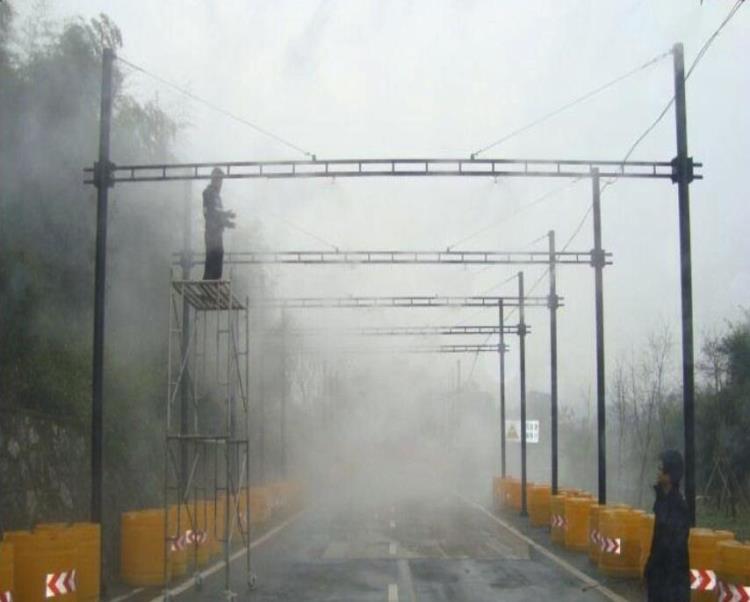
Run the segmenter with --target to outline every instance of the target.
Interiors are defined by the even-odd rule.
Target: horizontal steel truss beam
[[[430,347],[429,346],[419,347],[409,347],[404,350],[410,353],[480,353],[493,352],[495,353],[506,352],[510,349],[505,344],[504,349],[498,344],[449,344]],[[398,347],[393,349],[397,351]]]
[[[107,170],[96,166],[84,169],[84,183],[91,184],[104,179],[110,186],[116,183],[188,180],[209,180],[212,169],[221,168],[228,179],[267,178],[397,177],[533,177],[572,178],[591,177],[591,170],[598,167],[600,178],[638,178],[675,180],[677,167],[670,161],[653,162],[647,161],[520,159],[454,159],[416,158],[385,158],[381,159],[351,159],[280,161],[252,161],[205,163],[140,164],[118,166],[110,163]],[[699,163],[690,163],[694,177],[700,179],[701,175],[694,173],[694,169],[703,165]]]
[[[329,298],[264,298],[251,300],[251,305],[279,308],[369,308],[378,307],[387,308],[391,307],[400,308],[457,307],[500,307],[501,301],[504,307],[518,307],[520,303],[519,297],[492,297],[482,296],[460,297],[428,296],[399,296],[397,297],[351,297]],[[527,307],[548,307],[549,297],[524,297],[523,304]]]
[[[544,251],[516,252],[486,251],[449,251],[268,251],[251,251],[226,254],[224,264],[301,264],[306,265],[329,264],[374,264],[381,265],[402,264],[406,265],[419,264],[432,264],[465,265],[469,264],[492,265],[549,265],[550,261],[549,253]],[[563,251],[555,253],[555,263],[560,265],[573,264],[592,265],[593,260],[592,251]],[[205,259],[204,253],[191,256],[191,265],[202,265]],[[175,253],[174,264],[180,264],[180,253]],[[606,253],[604,258],[611,258],[612,253]],[[611,259],[606,259],[606,264],[612,264]]]
[[[447,345],[425,346],[393,346],[383,347],[375,346],[371,347],[361,346],[352,347],[348,346],[327,350],[332,353],[350,355],[392,353],[412,353],[416,354],[429,353],[501,353],[510,351],[507,344],[502,348],[497,344],[457,344],[453,345],[445,344]],[[314,353],[320,353],[319,349],[313,350],[309,350],[302,348],[298,351],[303,354]]]
[[[485,326],[475,325],[467,326],[460,325],[456,326],[412,326],[390,327],[366,327],[354,329],[331,329],[315,328],[293,329],[287,332],[292,336],[298,337],[333,336],[415,336],[463,335],[467,336],[476,335],[487,335],[500,334],[500,327],[496,325],[489,325]],[[520,331],[520,325],[505,325],[501,331],[505,334],[517,335]],[[278,329],[268,329],[261,332],[265,336],[283,336],[284,332]],[[527,334],[532,330],[527,323],[525,330]]]

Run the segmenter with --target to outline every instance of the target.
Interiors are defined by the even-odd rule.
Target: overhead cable
[[[670,51],[660,54],[641,65],[598,87],[577,98],[513,131],[471,154],[472,159],[512,138],[533,128],[604,91],[626,79],[650,67],[670,55],[672,51]]]
[[[316,155],[307,151],[282,137],[248,120],[238,116],[221,107],[210,102],[148,70],[133,63],[118,55],[116,59],[133,69],[150,77],[164,85],[205,106],[229,118],[247,126],[264,135],[316,161]]]
[[[685,81],[687,81],[712,44],[724,28],[739,10],[745,0],[738,0],[728,14],[715,31],[708,38],[699,51],[685,75]],[[658,116],[634,142],[629,149],[624,158],[623,162],[627,161],[636,149],[647,136],[654,130],[671,108],[675,100],[675,96],[673,95]]]

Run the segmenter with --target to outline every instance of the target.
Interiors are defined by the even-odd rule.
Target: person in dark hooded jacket
[[[654,530],[650,554],[647,561],[644,574],[647,588],[647,601],[652,602],[689,602],[690,596],[688,538],[690,527],[689,515],[686,502],[678,487],[685,468],[681,454],[675,450],[667,450],[661,454],[658,480],[655,486],[656,500],[653,509],[655,516]]]

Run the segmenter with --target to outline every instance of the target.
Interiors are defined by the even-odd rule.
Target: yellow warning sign
[[[519,433],[515,425],[512,423],[508,425],[506,436],[506,440],[511,441],[519,441],[520,439]]]

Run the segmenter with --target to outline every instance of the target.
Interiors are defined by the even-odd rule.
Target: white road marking
[[[457,497],[469,505],[474,507],[515,536],[540,553],[577,578],[585,584],[585,589],[596,589],[604,596],[614,602],[627,602],[626,598],[620,596],[614,592],[557,556],[545,547],[535,542],[507,523],[490,512],[479,503],[472,501],[457,493],[454,493]]]
[[[132,590],[125,594],[110,599],[106,602],[122,602],[138,594],[144,590],[144,587],[140,587]]]
[[[405,586],[407,594],[409,598],[408,602],[416,602],[416,596],[408,560],[403,558],[398,561],[398,569],[400,581]]]
[[[389,554],[394,555],[397,553],[397,543],[393,542],[392,541],[389,545]]]
[[[388,596],[387,598],[388,602],[399,602],[398,588],[398,584],[389,584],[388,589]]]
[[[252,550],[269,540],[276,534],[300,518],[306,512],[303,510],[272,529],[258,539],[252,542],[249,547]],[[168,590],[169,596],[172,597],[182,593],[194,586],[195,578],[191,577],[179,585],[173,588]],[[225,566],[223,559],[200,573],[203,580],[207,577],[217,572]],[[244,547],[232,554],[229,559],[230,563],[245,555],[248,551],[248,547]],[[150,600],[150,602],[163,602],[165,596],[161,595]]]

